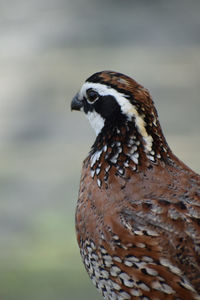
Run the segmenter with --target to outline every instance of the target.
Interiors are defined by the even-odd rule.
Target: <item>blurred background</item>
[[[168,141],[175,153],[196,172],[200,171],[199,147],[200,109],[199,87],[200,81],[200,0],[176,0],[172,1],[158,0],[125,0],[72,0],[0,0],[0,229],[0,299],[9,300],[36,300],[66,299],[74,300],[83,299],[92,300],[101,298],[88,278],[81,261],[75,235],[74,218],[82,162],[94,140],[94,134],[83,114],[70,111],[70,101],[85,79],[97,71],[108,69],[122,72],[134,78],[150,90],[159,113],[160,120]]]

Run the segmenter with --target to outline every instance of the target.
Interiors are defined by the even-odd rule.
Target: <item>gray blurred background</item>
[[[109,69],[122,72],[132,77],[149,89],[154,99],[167,140],[177,155],[194,170],[200,171],[199,149],[200,145],[199,129],[200,125],[199,113],[200,107],[199,91],[200,81],[200,0],[189,0],[160,1],[154,0],[127,1],[114,0],[49,0],[0,0],[0,7],[0,194],[0,300],[57,300],[101,299],[89,280],[81,261],[76,241],[74,226],[74,215],[78,190],[81,165],[94,140],[94,134],[87,121],[81,113],[70,113],[70,101],[85,79],[93,73],[105,69]]]

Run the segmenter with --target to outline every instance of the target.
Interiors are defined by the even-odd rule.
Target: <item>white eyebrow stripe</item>
[[[99,83],[85,82],[82,87],[80,91],[80,97],[83,98],[86,94],[86,90],[91,88],[98,92],[100,96],[105,96],[110,95],[114,97],[120,106],[123,114],[127,115],[130,120],[134,117],[135,119],[135,123],[137,127],[139,132],[143,138],[145,142],[145,151],[149,153],[152,149],[153,140],[152,136],[147,133],[146,128],[146,124],[143,117],[139,114],[135,106],[129,102],[129,101],[126,97],[126,95],[117,91],[113,88],[104,84]]]
[[[124,97],[126,96],[125,94],[121,93],[120,93],[111,87],[108,86],[104,84],[99,83],[85,82],[82,87],[80,91],[80,96],[82,96],[86,95],[86,90],[91,88],[98,92],[101,96],[111,95],[115,97],[118,97],[120,95]]]

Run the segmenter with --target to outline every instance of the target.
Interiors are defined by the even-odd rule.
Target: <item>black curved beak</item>
[[[78,92],[72,100],[71,105],[71,110],[75,110],[80,111],[80,110],[83,106],[83,102],[80,100],[79,99],[79,94]]]

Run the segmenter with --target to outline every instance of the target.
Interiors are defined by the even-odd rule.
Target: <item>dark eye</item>
[[[99,98],[99,94],[95,91],[92,89],[88,89],[86,92],[88,101],[90,102],[94,102]]]

